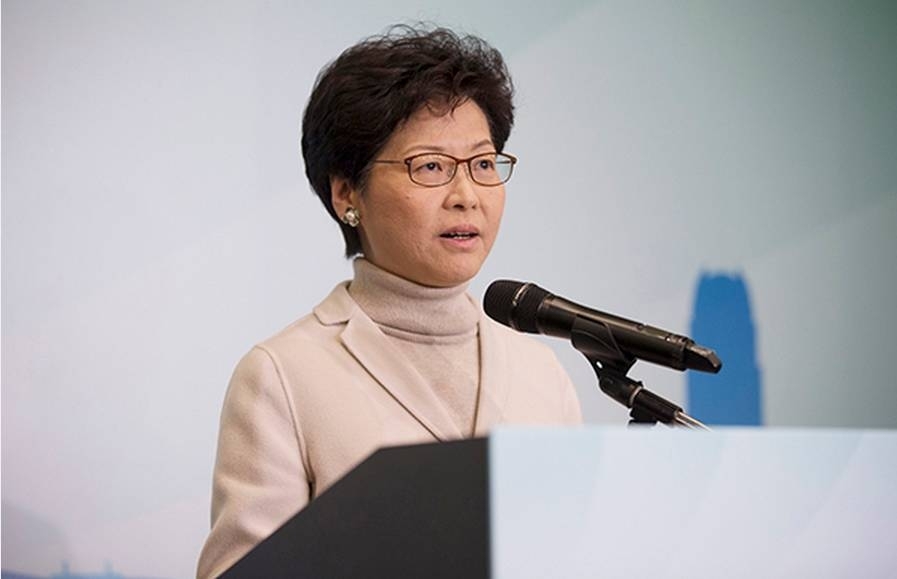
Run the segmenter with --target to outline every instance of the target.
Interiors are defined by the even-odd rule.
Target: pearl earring
[[[341,219],[342,222],[348,225],[353,228],[358,226],[360,222],[360,216],[357,209],[351,206],[345,210],[345,211]]]

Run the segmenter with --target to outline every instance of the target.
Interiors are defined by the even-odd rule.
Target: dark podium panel
[[[223,578],[413,578],[485,578],[489,576],[489,552],[487,439],[388,448],[377,451],[310,504],[223,574]]]

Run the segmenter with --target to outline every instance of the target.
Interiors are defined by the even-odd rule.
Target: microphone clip
[[[630,378],[626,375],[638,359],[627,354],[620,348],[607,324],[577,317],[573,324],[571,335],[571,344],[586,357],[596,374],[600,390],[630,410],[630,425],[637,424],[653,425],[660,422],[673,426],[709,430],[705,425],[685,413],[681,407],[645,389],[642,383]]]

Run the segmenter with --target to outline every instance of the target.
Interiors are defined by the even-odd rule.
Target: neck
[[[479,310],[466,292],[467,283],[445,288],[436,288],[423,286],[385,271],[363,258],[354,260],[354,278],[349,287],[349,292],[364,312],[378,325],[414,334],[424,334],[432,336],[458,336],[475,332],[479,317]]]

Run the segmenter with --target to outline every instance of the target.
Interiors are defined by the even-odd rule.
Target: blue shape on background
[[[698,343],[716,351],[723,363],[722,371],[715,375],[691,371],[687,373],[688,414],[707,424],[720,425],[762,425],[762,387],[756,352],[756,338],[747,286],[742,276],[712,275],[704,273],[699,278],[690,335]]]

